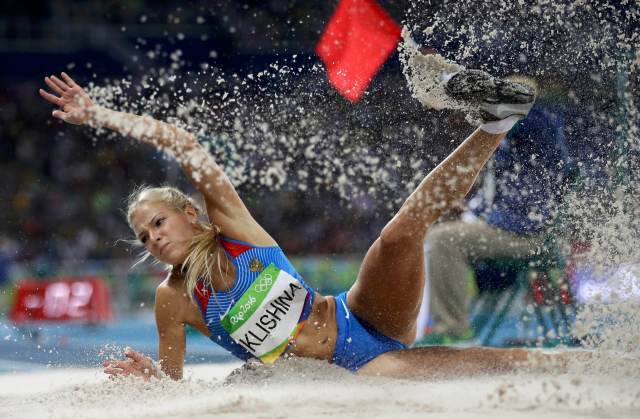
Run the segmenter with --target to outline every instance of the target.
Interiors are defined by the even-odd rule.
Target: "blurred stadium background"
[[[97,364],[99,357],[126,344],[155,353],[155,330],[151,313],[155,287],[164,274],[153,265],[131,269],[136,253],[118,239],[131,238],[123,213],[124,199],[136,184],[169,182],[188,187],[176,168],[145,147],[132,147],[124,141],[93,141],[81,128],[65,127],[50,118],[50,108],[37,94],[44,76],[66,70],[82,84],[128,77],[134,86],[151,66],[172,66],[171,54],[147,55],[147,50],[181,51],[180,72],[197,71],[203,62],[226,73],[243,75],[266,68],[270,63],[296,56],[300,62],[320,63],[313,50],[337,3],[306,0],[153,2],[149,1],[3,1],[0,8],[0,216],[0,371],[32,367],[37,364]],[[284,184],[269,205],[258,205],[262,192],[247,185],[239,188],[254,214],[281,244],[305,278],[323,292],[334,293],[348,287],[355,277],[362,252],[369,246],[394,208],[374,200],[360,205],[347,205],[330,186],[303,194]],[[305,74],[305,82],[324,95],[323,108],[339,129],[361,141],[392,143],[400,150],[425,156],[422,169],[425,173],[454,147],[455,141],[470,130],[458,114],[425,110],[409,94],[396,52],[384,65],[362,100],[352,105],[339,96],[321,73]],[[572,153],[590,187],[606,190],[619,182],[619,175],[602,164],[618,151],[603,144],[618,144],[615,119],[593,115],[619,115],[620,85],[616,75],[600,75],[596,69],[583,68],[579,73],[546,74],[563,87],[556,102],[567,123],[566,130]],[[102,325],[55,323],[30,323],[16,327],[7,318],[17,285],[26,279],[47,280],[88,275],[103,278],[110,292],[116,320]],[[226,355],[202,338],[193,336],[189,345],[190,361],[222,359]],[[379,1],[397,22],[403,22],[411,1]],[[437,1],[419,11],[426,16],[440,6]],[[412,176],[411,168],[400,167],[398,177]]]

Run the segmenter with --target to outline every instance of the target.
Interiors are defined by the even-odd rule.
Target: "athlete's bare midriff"
[[[331,361],[335,346],[337,334],[337,326],[335,318],[335,300],[331,297],[326,297],[316,293],[311,313],[306,322],[304,327],[289,350],[289,353],[302,357],[307,357]]]

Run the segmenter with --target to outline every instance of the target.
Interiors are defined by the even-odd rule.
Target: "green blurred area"
[[[8,310],[13,300],[14,290],[13,286],[8,285],[6,286],[0,287],[0,316],[3,316]]]
[[[339,256],[308,256],[291,258],[292,263],[308,284],[322,294],[329,295],[335,295],[350,288],[357,276],[358,271],[362,258],[360,255],[355,255],[347,256],[341,255]]]

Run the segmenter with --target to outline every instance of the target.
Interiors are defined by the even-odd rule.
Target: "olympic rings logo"
[[[269,289],[269,288],[273,283],[273,278],[271,274],[265,274],[254,287],[254,290],[259,293],[262,293]]]

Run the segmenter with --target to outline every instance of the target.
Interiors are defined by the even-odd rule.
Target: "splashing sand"
[[[471,418],[491,416],[517,418],[630,417],[636,417],[640,412],[640,381],[627,376],[567,375],[552,376],[520,375],[432,381],[415,381],[381,378],[366,378],[358,377],[323,362],[297,359],[282,362],[277,367],[261,366],[234,371],[240,364],[197,365],[187,369],[187,378],[182,382],[126,380],[111,381],[95,370],[59,370],[0,376],[0,416],[7,418],[39,417],[52,418],[80,417],[91,418],[125,417],[130,418],[209,418],[234,418],[250,416],[324,418],[331,416],[346,418],[367,418],[424,417],[429,414],[444,418]]]
[[[463,104],[450,97],[445,93],[443,75],[450,74],[462,71],[464,67],[457,64],[444,58],[438,54],[424,54],[419,50],[419,46],[411,39],[410,34],[407,28],[403,28],[402,35],[403,42],[400,47],[403,70],[407,79],[412,95],[426,107],[438,110],[446,109],[457,110],[463,110],[467,108]]]

